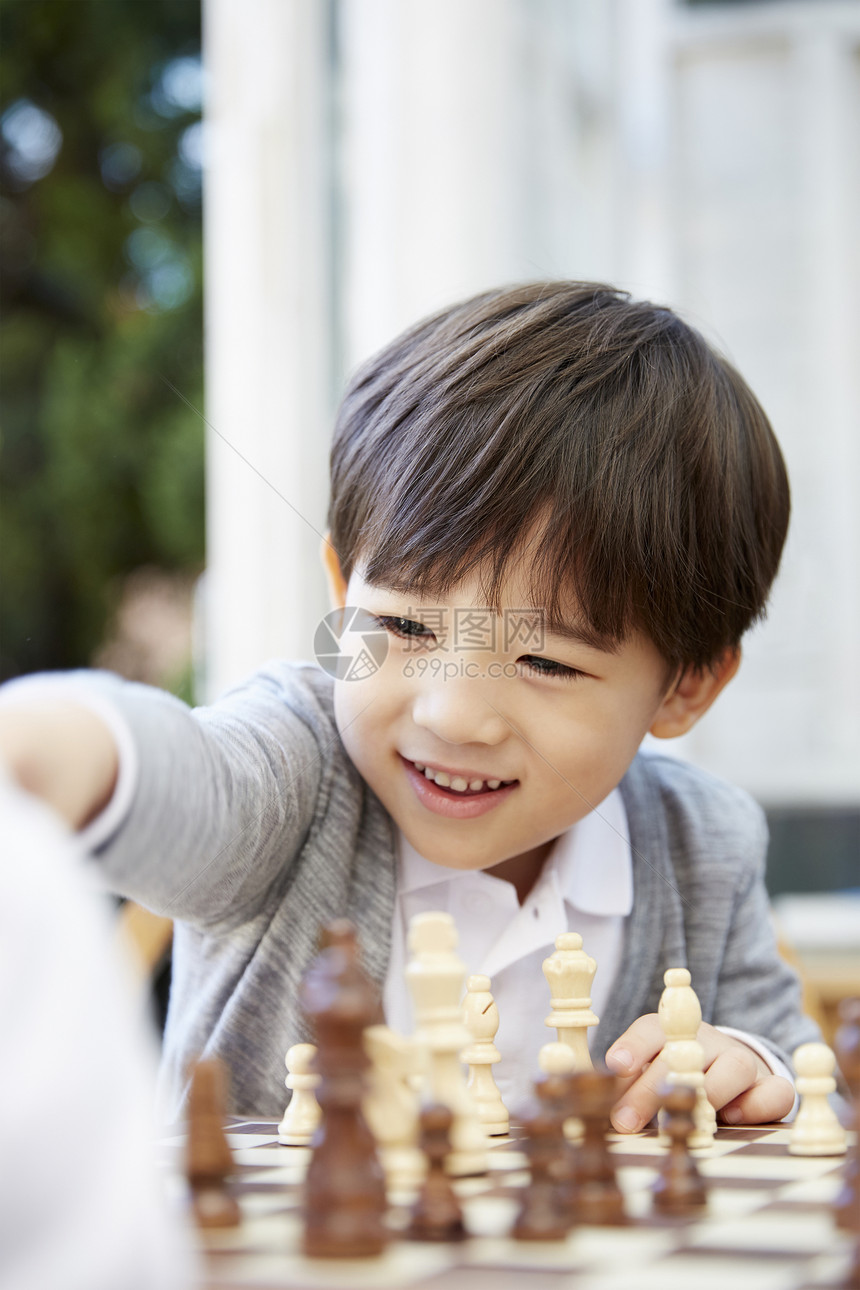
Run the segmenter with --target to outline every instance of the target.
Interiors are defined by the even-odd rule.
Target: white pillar
[[[331,411],[331,377],[328,72],[328,5],[308,0],[204,0],[204,50],[207,79],[204,243],[205,247],[207,407],[207,572],[203,595],[206,648],[205,697],[211,698],[271,656],[311,657],[314,625],[327,607],[317,553],[324,524]]]

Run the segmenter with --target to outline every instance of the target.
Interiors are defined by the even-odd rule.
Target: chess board
[[[507,1236],[518,1206],[517,1191],[529,1178],[516,1138],[494,1140],[489,1175],[456,1182],[471,1238],[458,1244],[423,1244],[394,1238],[383,1256],[364,1260],[311,1260],[301,1256],[301,1185],[310,1153],[308,1148],[280,1146],[274,1122],[229,1122],[228,1136],[236,1164],[233,1187],[244,1217],[239,1228],[199,1233],[206,1269],[205,1290],[281,1290],[291,1286],[314,1290],[384,1290],[408,1286],[415,1290],[569,1290],[723,1290],[734,1283],[738,1290],[766,1290],[839,1285],[850,1266],[851,1239],[833,1226],[831,1206],[839,1188],[844,1158],[798,1158],[787,1153],[788,1129],[777,1127],[720,1129],[715,1144],[697,1159],[710,1191],[707,1214],[694,1220],[663,1219],[652,1216],[650,1190],[663,1151],[654,1133],[612,1138],[612,1150],[630,1221],[622,1228],[577,1227],[563,1242],[518,1242]],[[160,1144],[173,1204],[187,1206],[187,1186],[182,1175],[183,1141],[175,1137]],[[406,1209],[395,1204],[390,1215],[394,1230],[405,1222]]]

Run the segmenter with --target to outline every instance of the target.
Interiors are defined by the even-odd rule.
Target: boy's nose
[[[455,744],[481,743],[495,746],[511,733],[511,728],[494,704],[493,698],[479,682],[469,678],[435,678],[422,686],[413,701],[412,714],[415,724],[429,731],[445,742]]]

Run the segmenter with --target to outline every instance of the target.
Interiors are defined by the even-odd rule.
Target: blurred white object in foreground
[[[0,1096],[0,1285],[26,1290],[186,1290],[195,1283],[196,1262],[184,1232],[166,1207],[153,1153],[155,1045],[125,963],[118,956],[109,912],[93,889],[77,844],[54,814],[14,786],[0,770],[0,838],[0,1033],[3,1037]]]

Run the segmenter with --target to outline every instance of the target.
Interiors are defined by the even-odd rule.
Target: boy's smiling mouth
[[[488,790],[496,791],[501,787],[514,783],[514,780],[505,781],[500,779],[483,776],[474,772],[452,770],[433,767],[422,761],[412,759],[412,765],[428,779],[433,781],[437,786],[446,788],[462,795]]]
[[[472,818],[494,808],[510,795],[518,785],[518,780],[505,781],[480,775],[475,772],[457,771],[430,766],[423,761],[408,759],[400,755],[413,788],[422,804],[433,812],[455,818]]]

